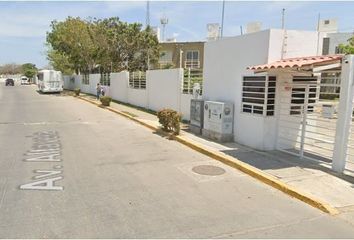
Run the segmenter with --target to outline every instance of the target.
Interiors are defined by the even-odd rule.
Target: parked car
[[[10,79],[6,79],[5,84],[7,86],[14,86],[14,80],[9,78]]]
[[[21,79],[21,85],[25,85],[24,84],[26,85],[29,84],[29,80],[26,76],[22,76]]]

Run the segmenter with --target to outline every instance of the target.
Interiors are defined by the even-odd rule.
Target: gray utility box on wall
[[[202,132],[202,135],[208,138],[222,142],[233,141],[233,103],[206,101],[204,103],[204,124]]]
[[[198,99],[191,99],[190,112],[190,129],[193,133],[197,134],[201,134],[202,133],[203,123],[204,111],[203,113],[204,105],[204,100]]]

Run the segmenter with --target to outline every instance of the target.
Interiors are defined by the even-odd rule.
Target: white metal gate
[[[316,160],[322,160],[331,163],[333,155],[335,138],[337,121],[337,110],[339,96],[340,78],[337,72],[323,75],[323,77],[293,77],[292,83],[282,84],[280,93],[280,100],[278,116],[279,118],[278,126],[277,149],[305,158]]]

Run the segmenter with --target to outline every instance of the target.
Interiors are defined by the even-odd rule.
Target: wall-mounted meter
[[[203,136],[219,141],[223,142],[228,141],[233,141],[233,103],[218,102],[210,101],[204,101],[204,126],[202,132]]]

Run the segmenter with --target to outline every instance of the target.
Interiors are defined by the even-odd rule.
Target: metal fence
[[[192,94],[193,92],[193,87],[195,83],[199,83],[200,87],[200,91],[199,94],[202,95],[203,83],[203,69],[195,69],[189,68],[184,70],[184,76],[183,81],[182,92],[185,94]]]
[[[110,86],[110,73],[101,73],[100,78],[100,84],[106,86]]]
[[[135,89],[146,89],[146,72],[138,71],[136,72],[130,72],[129,75],[129,87]]]

